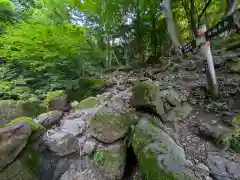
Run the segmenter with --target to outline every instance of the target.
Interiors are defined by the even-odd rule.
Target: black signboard
[[[188,44],[183,46],[182,49],[182,53],[186,53],[192,51],[196,48],[196,40],[191,40],[193,41]]]
[[[232,15],[230,16],[228,16],[225,20],[221,21],[217,24],[211,28],[206,31],[205,34],[206,40],[210,40],[215,37],[229,29],[231,29],[234,23],[234,20]]]

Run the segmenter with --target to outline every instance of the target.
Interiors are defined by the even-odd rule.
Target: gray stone
[[[27,144],[27,142],[31,134],[31,129],[29,125],[25,123],[17,123],[1,128],[0,129],[0,171],[4,168],[9,164],[13,162],[14,160],[20,153]]]
[[[213,180],[211,177],[207,176],[205,180]]]
[[[168,121],[174,121],[185,120],[191,113],[193,109],[188,103],[184,103],[181,105],[179,105],[173,108],[167,115],[165,120]]]
[[[230,162],[228,163],[227,164],[227,170],[228,174],[234,177],[235,178],[240,178],[240,165],[234,162]]]
[[[85,143],[83,147],[82,153],[84,154],[82,155],[89,155],[93,153],[91,152],[94,152],[97,146],[98,142],[96,140],[92,139],[88,139]]]
[[[80,103],[77,101],[73,101],[71,104],[72,109],[73,108],[78,107],[76,106]]]
[[[167,89],[169,90],[165,90],[161,91],[161,96],[168,101],[171,105],[176,106],[180,105],[182,101],[180,93],[176,91],[173,89]]]
[[[55,153],[60,156],[62,156],[76,152],[77,152],[78,148],[78,142],[77,138],[73,135],[66,132],[54,130],[48,130],[44,135],[43,137],[44,143],[47,147],[47,148]]]
[[[178,180],[187,179],[196,179],[195,175],[191,169],[186,166],[190,163],[186,160],[186,156],[183,148],[176,144],[170,136],[159,127],[156,126],[151,123],[151,116],[142,116],[139,121],[135,128],[135,133],[134,133],[132,145],[141,169],[146,180],[151,180],[157,177],[162,177],[162,179],[167,179],[170,177],[174,176],[174,178]]]
[[[61,131],[66,132],[75,136],[81,135],[84,131],[86,127],[85,123],[82,118],[75,118],[77,119],[65,120],[61,128]]]
[[[209,168],[205,165],[201,163],[196,166],[198,170],[195,171],[195,175],[197,173],[199,173],[200,176],[197,177],[205,176],[204,177],[210,176],[209,175]]]
[[[227,172],[226,171],[226,163],[227,163],[225,159],[218,155],[212,155],[210,154],[208,155],[207,164],[211,172],[210,173],[213,178],[217,180],[230,180],[230,178],[226,178],[229,176]],[[214,173],[211,173],[212,172]]]
[[[56,110],[55,111],[51,111],[46,113],[41,114],[36,118],[34,120],[35,122],[40,124],[47,128],[52,126],[52,125],[56,123],[62,118],[63,114],[63,112]]]

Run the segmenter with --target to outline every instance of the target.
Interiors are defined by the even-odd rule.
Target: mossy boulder
[[[156,84],[149,82],[139,82],[135,84],[133,91],[133,98],[132,102],[134,107],[139,108],[145,108],[154,112],[161,116],[165,114],[164,109],[163,102],[160,90],[160,87]]]
[[[89,123],[90,131],[91,135],[97,139],[102,142],[109,143],[115,142],[115,141],[124,137],[128,130],[131,124],[133,124],[133,120],[131,116],[127,113],[114,113],[111,108],[107,108],[105,107],[100,110],[92,117],[91,118]]]
[[[83,100],[74,107],[74,110],[81,109],[85,109],[97,107],[102,103],[100,99],[95,97],[89,97]]]
[[[121,180],[124,174],[124,170],[126,157],[126,147],[123,141],[119,141],[119,142],[109,145],[105,147],[99,148],[94,154],[94,161],[97,165],[104,173],[110,180]]]
[[[47,128],[51,127],[52,125],[56,123],[62,118],[63,114],[63,112],[56,110],[52,111],[50,111],[46,113],[41,114],[36,118],[34,119],[34,123],[35,122],[42,125]]]
[[[240,73],[240,58],[235,58],[230,61],[232,62],[228,62],[227,66],[230,71],[236,73]]]
[[[7,124],[4,125],[5,127],[10,126],[16,123],[25,123],[29,125],[31,129],[31,140],[34,140],[38,138],[41,134],[42,133],[46,130],[45,127],[40,124],[37,123],[33,121],[33,119],[29,117],[18,117],[11,121]]]
[[[10,100],[4,100],[0,101],[0,124],[5,124],[11,121],[12,119],[23,116],[36,117],[36,116],[44,111],[44,109],[41,105],[39,100],[34,98],[35,99],[22,100],[18,101]]]
[[[23,149],[26,145],[28,141],[32,131],[30,125],[26,123],[15,123],[13,124],[8,124],[10,125],[4,127],[0,127],[0,171],[13,161]]]
[[[67,104],[67,97],[66,93],[62,90],[57,90],[59,91],[52,91],[48,93],[45,100],[44,101],[44,105],[46,106],[48,110],[62,110]]]
[[[188,168],[186,167],[187,163],[185,153],[183,149],[175,143],[171,137],[165,132],[161,128],[162,124],[155,126],[156,122],[155,118],[152,122],[152,117],[147,115],[143,115],[140,119],[137,125],[136,125],[132,143],[134,151],[137,157],[140,168],[145,180],[180,180],[184,179],[188,180],[192,180],[196,179],[193,172]],[[154,124],[151,123],[154,122]]]
[[[0,174],[0,179],[3,180],[38,180],[40,177],[40,154],[38,150],[35,150],[27,148],[27,149],[22,152],[16,160],[3,170]]]

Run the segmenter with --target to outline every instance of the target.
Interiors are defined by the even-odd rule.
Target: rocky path
[[[222,58],[217,63],[217,76],[221,92],[219,100],[213,100],[209,97],[206,86],[206,77],[201,57],[195,56],[181,61],[172,59],[168,66],[158,65],[126,72],[122,71],[115,71],[104,76],[106,84],[104,91],[95,97],[90,97],[80,102],[67,103],[67,97],[64,92],[50,93],[52,98],[55,93],[55,98],[47,100],[50,111],[39,115],[33,119],[24,117],[13,121],[8,117],[18,117],[17,113],[9,116],[9,112],[15,112],[9,108],[1,114],[9,124],[0,127],[0,180],[11,180],[13,175],[12,169],[19,169],[15,173],[20,174],[19,179],[33,180],[38,179],[36,175],[22,170],[25,166],[36,172],[40,169],[39,180],[161,180],[165,179],[188,180],[231,180],[240,178],[240,158],[239,131],[240,127],[237,120],[240,109],[240,76],[227,72],[223,65]],[[36,161],[40,156],[40,166],[36,166]],[[40,152],[36,157],[35,151]]]
[[[231,132],[232,128],[231,122],[234,117],[240,111],[240,76],[237,74],[230,73],[222,66],[218,64],[216,66],[216,71],[220,89],[220,99],[213,101],[209,96],[206,90],[206,86],[207,82],[203,63],[201,58],[196,58],[193,60],[190,58],[181,62],[171,71],[162,72],[160,67],[154,67],[130,72],[126,73],[122,72],[117,73],[108,79],[110,83],[108,84],[116,84],[107,91],[115,91],[128,88],[131,88],[131,84],[138,80],[146,80],[153,81],[162,87],[167,88],[173,88],[180,91],[183,97],[185,96],[194,109],[189,117],[179,122],[176,130],[179,137],[180,144],[184,149],[187,155],[187,159],[191,160],[191,165],[195,171],[202,171],[196,167],[200,163],[205,164],[210,169],[208,169],[213,179],[239,179],[240,165],[240,154],[224,148],[222,145],[216,144],[215,139],[215,134],[227,133]]]

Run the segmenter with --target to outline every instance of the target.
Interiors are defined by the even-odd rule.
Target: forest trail
[[[226,61],[219,55],[215,57],[216,73],[220,91],[220,98],[216,100],[212,100],[207,90],[207,80],[203,60],[198,54],[181,60],[176,60],[168,66],[167,70],[160,65],[156,64],[151,67],[134,70],[127,72],[121,71],[117,71],[104,77],[110,86],[104,90],[108,92],[121,91],[128,89],[132,89],[134,82],[139,81],[152,81],[160,85],[163,89],[168,88],[178,90],[186,98],[188,103],[193,107],[193,110],[189,117],[174,125],[174,128],[177,134],[178,140],[178,144],[184,148],[188,160],[191,160],[192,164],[193,170],[198,170],[196,165],[200,163],[208,165],[211,177],[216,177],[213,179],[235,179],[228,176],[230,170],[227,168],[227,164],[240,164],[240,153],[237,153],[225,148],[217,142],[219,137],[232,131],[233,126],[232,123],[233,118],[240,112],[240,77],[238,74],[230,73],[226,66]],[[215,172],[214,167],[211,167],[210,156],[215,157],[220,157],[222,161],[226,163],[224,166],[220,167]],[[214,173],[222,173],[222,176],[218,176]],[[234,166],[235,170],[239,168]]]

